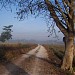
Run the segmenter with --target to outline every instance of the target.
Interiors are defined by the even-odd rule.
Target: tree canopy
[[[21,20],[26,19],[24,18],[31,14],[36,16],[40,15],[44,15],[44,17],[46,17],[48,22],[49,22],[51,26],[50,27],[52,26],[53,29],[54,26],[55,25],[50,23],[53,22],[51,23],[55,22],[56,25],[64,35],[68,36],[68,31],[75,33],[74,32],[75,15],[75,0],[0,0],[0,9],[5,8],[6,10],[9,9],[12,11],[12,6],[15,6],[16,8],[16,12],[18,16],[19,19]],[[52,19],[53,21],[51,21]]]
[[[47,16],[49,20],[50,19],[52,18],[55,22],[57,26],[61,31],[63,34],[67,36],[68,35],[68,31],[70,31],[74,32],[74,27],[75,17],[74,12],[75,14],[75,1],[73,0],[21,0],[20,2],[19,0],[18,7],[19,5],[18,12],[17,13],[19,18],[22,19],[24,19],[26,15],[31,14],[36,15],[43,14],[46,18]]]
[[[24,18],[31,14],[37,16],[41,14],[42,15],[48,19],[50,19],[47,21],[53,20],[62,33],[67,36],[68,35],[68,31],[70,31],[74,32],[74,28],[75,16],[75,0],[1,0],[0,3],[1,8],[4,8],[2,7],[6,8],[10,7],[10,10],[12,5],[16,6],[16,12],[18,16],[19,19],[21,20],[26,19]]]

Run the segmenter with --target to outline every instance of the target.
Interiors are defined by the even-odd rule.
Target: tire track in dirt
[[[38,49],[40,48],[40,47],[39,43],[38,46],[34,49],[33,49],[26,54],[22,54],[22,56],[21,57],[17,59],[12,62],[9,61],[4,63],[3,65],[4,73],[1,73],[0,71],[0,75],[28,75],[28,73],[24,72],[25,71],[18,66],[21,65],[24,60],[30,57],[31,57],[31,56],[36,54]],[[21,73],[23,74],[20,74]]]
[[[33,65],[34,66],[33,69],[33,73],[30,75],[40,75],[41,68],[39,67],[40,63],[40,60],[38,59],[48,59],[48,56],[47,51],[44,47],[40,45],[40,49],[38,51],[35,56],[35,61]]]
[[[48,56],[47,51],[43,46],[38,44],[38,46],[34,49],[30,51],[26,54],[24,54],[19,58],[15,60],[12,62],[8,61],[10,62],[4,64],[5,68],[4,73],[1,73],[0,75],[40,75],[43,74],[39,72],[41,71],[43,67],[39,67],[41,66],[42,63],[41,61],[43,61],[40,59],[48,59]],[[46,66],[44,65],[42,65],[42,66]],[[34,57],[34,58],[33,59],[33,57]]]

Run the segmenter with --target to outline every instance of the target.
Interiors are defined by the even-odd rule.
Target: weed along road
[[[11,62],[12,61],[5,62],[2,64],[0,72],[0,75],[51,75],[52,70],[51,72],[50,68],[51,68],[49,63],[48,60],[48,55],[47,51],[42,45],[38,45],[35,49],[31,50],[26,54],[22,54],[22,56],[15,60]]]

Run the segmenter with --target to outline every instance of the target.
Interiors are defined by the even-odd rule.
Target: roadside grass
[[[0,46],[0,61],[4,60],[5,59],[10,60],[15,59],[21,55],[21,54],[25,54],[26,53],[30,50],[36,47],[38,45],[34,44],[28,44],[16,43],[10,44],[12,43],[1,43]]]
[[[49,45],[49,49],[53,51],[56,56],[61,60],[62,60],[64,55],[65,51],[64,45]]]
[[[64,45],[58,45],[54,44],[56,45],[52,44],[48,45],[44,44],[43,46],[45,47],[48,53],[49,59],[50,60],[54,62],[56,62],[56,65],[57,63],[60,67],[64,53]]]
[[[47,50],[48,51],[49,59],[53,58],[52,59],[57,61],[57,65],[58,64],[61,66],[64,55],[65,51],[64,45],[61,45],[57,44],[59,45],[55,44],[56,45],[52,44],[50,45],[44,45],[44,46]],[[73,69],[75,72],[75,57],[74,55],[73,64]],[[68,71],[66,71],[66,75],[74,75]],[[52,57],[51,56],[52,54]],[[58,59],[59,59],[59,60],[58,61]],[[59,66],[59,68],[60,68],[60,67]]]

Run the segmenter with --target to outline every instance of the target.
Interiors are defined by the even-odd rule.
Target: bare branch
[[[62,32],[63,34],[67,36],[67,30],[61,23],[55,12],[53,8],[53,6],[49,0],[45,0],[46,5],[48,6],[48,10],[49,10],[51,15],[52,15],[53,18],[56,23],[57,27],[59,27],[59,28]]]

